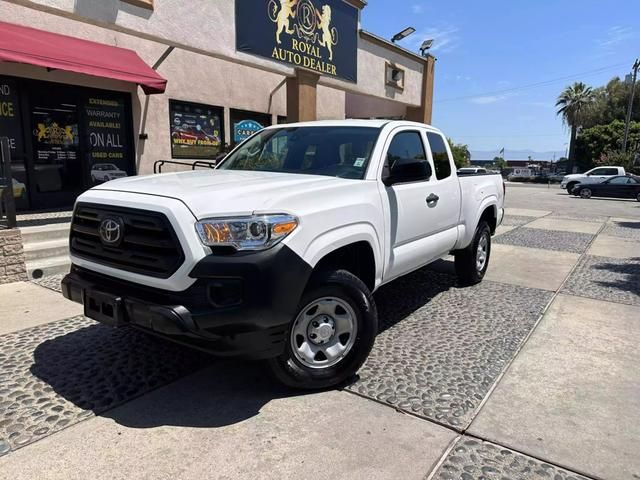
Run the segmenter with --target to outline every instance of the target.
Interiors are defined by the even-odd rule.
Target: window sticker
[[[357,158],[356,159],[353,165],[355,166],[353,167],[362,167],[364,164],[366,159],[361,157]]]

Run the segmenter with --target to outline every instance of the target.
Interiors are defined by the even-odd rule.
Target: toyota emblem
[[[103,244],[110,246],[117,246],[121,242],[123,233],[124,224],[121,218],[106,218],[100,223],[99,232],[100,238]]]

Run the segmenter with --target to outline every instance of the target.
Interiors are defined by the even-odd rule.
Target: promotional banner
[[[125,107],[124,100],[115,98],[105,98],[98,95],[91,95],[85,102],[84,106],[87,124],[84,134],[88,140],[87,153],[90,166],[90,176],[92,183],[100,183],[127,176],[129,162],[128,147],[126,143],[127,133],[127,126],[125,120]]]
[[[176,101],[171,100],[170,105],[172,158],[193,158],[214,159],[220,152],[222,148],[222,108]]]
[[[312,70],[320,74],[341,78],[353,82],[357,82],[357,34],[358,10],[342,0],[236,0],[236,50],[253,54]]]

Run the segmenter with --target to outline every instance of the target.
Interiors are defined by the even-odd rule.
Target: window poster
[[[89,94],[84,103],[84,110],[86,126],[84,133],[87,140],[86,146],[90,169],[90,177],[93,184],[101,183],[128,176],[129,172],[129,147],[127,143],[127,123],[125,119],[125,104],[124,99],[110,96],[105,96],[98,94]]]
[[[222,126],[223,110],[219,107],[170,100],[170,125],[172,158],[215,159],[222,150],[223,144],[223,135]]]

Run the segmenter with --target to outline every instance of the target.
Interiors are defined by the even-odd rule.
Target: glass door
[[[83,190],[84,176],[78,129],[79,119],[79,106],[74,89],[68,87],[34,82],[29,88],[29,101],[30,131],[26,135],[31,137],[31,150],[26,161],[30,182],[31,207],[35,209],[53,208],[72,205],[77,195]]]

